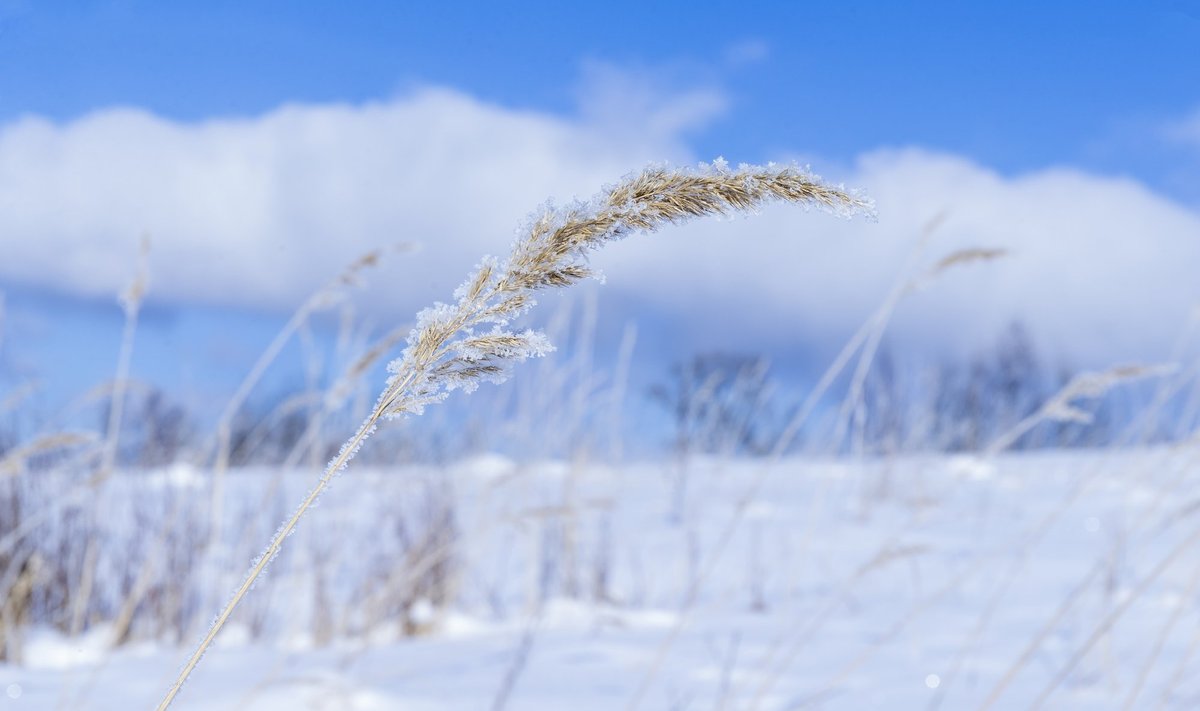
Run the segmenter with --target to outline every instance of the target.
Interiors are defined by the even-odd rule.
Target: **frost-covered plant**
[[[1075,376],[1059,391],[1048,399],[1041,407],[998,438],[985,451],[990,456],[994,456],[1014,445],[1021,437],[1042,422],[1078,423],[1087,424],[1092,422],[1094,416],[1082,407],[1083,402],[1096,401],[1118,385],[1132,381],[1169,375],[1176,370],[1174,366],[1168,365],[1145,366],[1136,364],[1115,367],[1100,373],[1086,372]]]
[[[873,212],[869,201],[842,188],[826,185],[816,176],[790,165],[743,166],[733,169],[720,159],[693,170],[655,166],[631,175],[586,201],[559,208],[547,203],[520,231],[508,259],[485,258],[454,294],[454,303],[438,303],[422,312],[401,356],[388,365],[391,375],[372,412],[327,467],[318,482],[291,517],[281,527],[211,627],[159,706],[159,711],[168,707],[215,637],[306,512],[334,478],[347,465],[381,420],[422,413],[427,405],[443,401],[454,389],[473,390],[483,381],[502,382],[513,364],[553,350],[542,332],[510,328],[511,322],[534,306],[538,290],[568,286],[595,274],[587,263],[590,251],[638,231],[648,231],[700,217],[752,211],[768,202],[788,202],[821,207],[844,217]]]

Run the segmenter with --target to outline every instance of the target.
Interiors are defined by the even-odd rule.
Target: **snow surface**
[[[302,623],[288,630],[286,620],[305,618],[310,585],[288,582],[303,580],[306,556],[282,557],[272,569],[271,606],[282,610],[275,634],[255,637],[240,625],[226,629],[177,699],[177,709],[572,709],[978,709],[1007,673],[1014,674],[992,708],[1033,708],[1045,691],[1044,708],[1200,708],[1200,666],[1192,656],[1200,636],[1200,535],[1197,450],[1179,448],[1147,451],[1021,454],[991,460],[948,456],[852,461],[696,461],[689,464],[684,510],[674,511],[675,463],[614,468],[553,462],[523,467],[497,456],[462,462],[436,473],[453,493],[461,539],[458,598],[444,610],[426,605],[414,615],[428,632],[408,639],[388,628],[315,646]],[[107,629],[97,628],[73,639],[42,629],[26,635],[24,666],[0,665],[0,709],[152,709],[191,650],[163,642],[139,641],[107,653]],[[321,539],[339,556],[367,558],[362,539],[346,531],[349,520],[367,527],[417,472],[350,469],[287,544],[299,548]],[[196,479],[178,468],[128,486],[192,488]],[[230,491],[257,492],[269,474],[250,472],[232,479]],[[287,472],[283,497],[302,493],[311,472]]]

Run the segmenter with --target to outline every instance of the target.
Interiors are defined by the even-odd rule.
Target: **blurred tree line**
[[[922,451],[963,452],[982,451],[1035,412],[1079,372],[1065,364],[1051,365],[1039,355],[1025,328],[1017,322],[1003,332],[992,347],[961,362],[928,363],[916,369],[902,368],[891,349],[882,347],[871,362],[852,424],[841,433],[833,423],[847,393],[833,388],[787,450],[831,454],[856,450],[876,454]],[[757,456],[772,452],[800,411],[801,397],[788,398],[773,377],[767,360],[761,356],[708,352],[673,365],[664,381],[649,390],[649,397],[671,421],[672,431],[668,445],[676,454],[729,454]],[[1192,433],[1198,424],[1194,407],[1188,408],[1182,399],[1196,400],[1196,388],[1152,405],[1154,383],[1118,387],[1092,405],[1090,422],[1043,422],[1017,439],[1012,449],[1099,447],[1110,445],[1175,441]]]
[[[781,382],[765,356],[741,353],[699,353],[675,364],[642,397],[630,396],[625,409],[652,408],[667,435],[621,432],[620,437],[650,439],[650,451],[666,449],[681,459],[695,455],[764,456],[776,451],[828,454],[854,453],[877,454],[922,451],[966,452],[983,450],[1039,408],[1077,373],[1076,369],[1044,359],[1021,324],[1014,324],[999,336],[993,346],[961,361],[904,365],[885,344],[872,359],[847,428],[835,426],[839,411],[846,407],[848,372],[820,400],[801,428],[792,428],[809,392]],[[521,404],[521,388],[497,389],[493,397],[481,392],[386,432],[371,453],[377,461],[447,461],[488,450],[519,456],[572,456],[596,448],[597,433],[606,430],[608,392],[593,386],[602,376],[578,377],[577,373],[562,379],[561,393],[537,391],[537,401]],[[1044,422],[1018,438],[1012,448],[1085,447],[1175,441],[1193,434],[1200,418],[1200,391],[1190,383],[1152,405],[1154,382],[1119,387],[1093,403],[1090,422]],[[356,417],[350,412],[322,419],[309,392],[267,394],[247,406],[233,422],[230,465],[324,464]],[[127,388],[115,462],[123,466],[153,468],[184,460],[203,465],[211,455],[212,433],[180,402],[152,385],[137,383]],[[11,410],[0,416],[0,458],[28,437],[29,427]],[[109,404],[101,398],[94,431],[104,437]],[[552,402],[569,398],[576,417],[553,413]],[[555,451],[538,448],[553,439]]]

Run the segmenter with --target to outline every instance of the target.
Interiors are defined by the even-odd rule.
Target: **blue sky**
[[[63,121],[112,105],[132,105],[183,121],[259,114],[289,102],[359,102],[383,98],[418,84],[446,85],[506,106],[564,113],[575,111],[581,66],[597,60],[658,76],[666,84],[723,87],[729,92],[729,112],[691,137],[698,152],[762,162],[784,147],[846,161],[865,147],[912,144],[962,153],[1005,172],[1061,163],[1130,173],[1169,189],[1170,151],[1146,157],[1145,130],[1196,108],[1200,11],[1196,2],[986,3],[934,2],[700,2],[512,3],[78,2],[7,2],[0,12],[1,120],[32,113]]]
[[[687,232],[688,244],[707,245],[680,256],[679,237],[619,247],[599,259],[609,273],[601,327],[612,336],[631,318],[653,323],[663,342],[643,344],[663,360],[736,341],[787,358],[835,350],[894,283],[922,225],[941,212],[951,215],[928,259],[957,246],[1009,246],[1024,262],[950,279],[941,295],[922,296],[896,318],[896,343],[920,356],[979,348],[1014,317],[1029,321],[1049,349],[1074,362],[1150,359],[1167,350],[1200,295],[1189,276],[1200,223],[1200,5],[1194,2],[996,3],[541,3],[0,2],[0,289],[7,293],[10,335],[32,334],[21,357],[54,373],[75,359],[82,345],[114,353],[120,313],[111,308],[112,342],[99,345],[100,335],[36,337],[73,318],[92,323],[130,274],[142,232],[154,239],[150,319],[140,352],[142,372],[175,386],[230,377],[196,353],[219,321],[248,360],[271,335],[271,324],[365,248],[398,240],[421,241],[423,250],[382,273],[364,308],[377,323],[390,322],[449,292],[482,251],[502,251],[515,224],[546,195],[568,200],[651,160],[798,160],[880,199],[880,223],[848,226],[815,216],[766,215],[739,225],[752,249],[734,247],[719,224]],[[706,282],[714,300],[698,310],[689,281],[655,282],[654,265],[678,255],[681,273]],[[107,360],[72,370],[80,382],[105,377]],[[453,182],[470,216],[428,185]],[[800,233],[829,236],[802,251],[793,244]],[[185,368],[170,354],[192,353]]]

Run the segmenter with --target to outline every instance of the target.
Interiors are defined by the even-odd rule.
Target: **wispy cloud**
[[[737,67],[756,64],[767,59],[770,54],[770,44],[763,39],[752,38],[736,42],[726,47],[723,54],[727,64]]]
[[[718,88],[706,87],[678,90],[663,69],[634,71],[605,62],[589,61],[583,64],[583,77],[575,93],[582,118],[587,124],[603,128],[608,137],[626,145],[667,144],[677,143],[683,135],[707,125],[728,109],[728,99]]]

